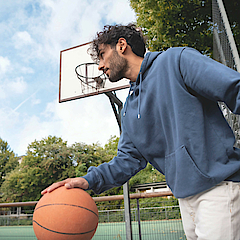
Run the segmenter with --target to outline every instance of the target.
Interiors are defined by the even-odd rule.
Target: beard
[[[111,59],[109,61],[109,65],[110,71],[109,80],[112,82],[116,82],[120,80],[125,77],[126,73],[129,68],[128,62],[125,58],[121,57],[115,49],[114,49],[112,53]]]

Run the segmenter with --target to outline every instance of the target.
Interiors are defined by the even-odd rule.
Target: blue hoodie
[[[197,194],[210,188],[224,180],[235,181],[240,181],[240,149],[234,148],[235,138],[218,105],[218,101],[225,102],[234,113],[240,114],[240,74],[233,70],[209,58],[190,48],[171,48],[164,52],[147,53],[141,65],[141,69],[136,82],[131,83],[131,87],[122,112],[122,132],[119,143],[117,156],[108,163],[104,163],[97,167],[90,167],[87,174],[84,178],[89,182],[89,189],[93,189],[97,194],[113,187],[121,185],[146,166],[147,162],[151,163],[157,170],[165,175],[167,183],[175,196],[181,198]]]

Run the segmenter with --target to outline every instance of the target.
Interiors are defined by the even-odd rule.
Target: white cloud
[[[18,94],[24,93],[24,92],[27,88],[27,84],[24,80],[23,77],[18,77],[12,81],[8,82],[7,85],[8,91],[13,93]]]
[[[12,139],[19,142],[19,138],[18,141],[16,137],[18,131],[16,130],[19,125],[21,124],[19,120],[19,113],[16,112],[12,114],[11,113],[13,110],[8,107],[3,107],[1,108],[0,109],[0,138],[1,138],[7,142]],[[11,117],[9,117],[10,113],[11,115]]]
[[[34,107],[34,105],[38,105],[41,104],[41,99],[33,98],[31,101],[31,103]]]
[[[0,99],[5,99],[6,97],[7,96],[3,86],[0,85]]]
[[[45,122],[41,120],[38,116],[34,115],[30,117],[26,117],[20,121],[22,121],[22,127],[15,135],[16,140],[12,138],[12,142],[15,147],[14,152],[19,155],[22,155],[26,153],[28,145],[32,143],[32,142],[36,140],[39,141],[43,138],[44,138],[50,135],[51,131],[51,129],[49,129],[49,123],[45,121]],[[21,141],[18,140],[21,139]]]
[[[47,61],[46,54],[43,50],[43,45],[41,41],[40,43],[38,37],[34,32],[30,33],[29,31],[23,31],[15,33],[12,37],[12,43],[14,47],[15,51],[15,59],[17,55],[21,60],[21,62],[16,63],[17,65],[21,64],[20,69],[23,73],[31,73],[35,71],[30,67],[26,65],[38,59],[42,59],[43,61]],[[37,33],[41,35],[41,31]],[[28,21],[32,21],[29,18]],[[22,65],[25,64],[26,66]]]
[[[13,99],[18,95],[25,93],[25,92],[27,89],[28,85],[26,81],[25,82],[23,77],[17,77],[12,80],[6,79],[0,83],[0,99],[7,99],[8,97],[8,103],[12,97]]]
[[[48,13],[48,20],[42,34],[43,38],[42,40],[44,45],[43,50],[53,57],[58,59],[60,50],[68,48],[91,41],[97,31],[101,30],[103,26],[103,22],[109,21],[105,24],[109,24],[113,22],[122,23],[128,23],[135,19],[135,15],[129,6],[129,2],[125,0],[121,0],[117,1],[107,0],[99,2],[99,0],[86,1],[72,0],[71,2],[63,0],[56,1],[50,0],[44,0],[42,3],[42,7],[46,9],[46,13]]]
[[[13,40],[15,44],[15,48],[17,49],[20,49],[25,46],[28,45],[28,46],[33,44],[34,42],[30,34],[26,31],[21,31],[23,32],[17,32],[15,35],[14,33]]]
[[[106,16],[107,21],[110,22],[116,22],[117,24],[121,23],[123,24],[127,24],[134,21],[132,20],[135,19],[135,14],[133,10],[129,7],[129,1],[121,0],[117,0],[119,1],[111,1],[112,5],[111,4],[111,8],[108,9],[108,13]]]
[[[0,75],[1,75],[7,72],[8,71],[9,71],[11,63],[9,59],[6,57],[4,57],[0,56]]]
[[[114,115],[107,97],[103,95],[101,96],[94,97],[59,104],[57,100],[56,100],[48,104],[42,116],[26,116],[20,119],[19,116],[17,123],[21,125],[21,128],[11,136],[8,136],[8,142],[10,146],[14,146],[14,152],[19,155],[25,154],[28,145],[35,140],[39,141],[43,138],[47,137],[50,135],[60,137],[70,145],[76,142],[83,142],[89,144],[98,142],[104,145],[108,141],[111,135],[115,135],[119,136],[119,129]]]
[[[50,16],[48,16],[49,19],[42,33],[43,38],[42,40],[44,45],[43,50],[48,53],[50,57],[54,58],[55,60],[59,58],[59,54],[61,50],[89,41],[89,34],[97,29],[98,25],[97,23],[100,22],[100,16],[97,12],[97,8],[96,7],[89,9],[89,1],[85,1],[73,0],[71,2],[62,0],[58,1],[45,0],[41,3],[47,10],[48,14],[50,11]]]
[[[30,74],[34,73],[34,69],[30,67],[21,66],[21,65],[18,67],[17,67],[22,74]]]
[[[106,143],[111,135],[119,135],[119,129],[114,115],[107,97],[103,95],[99,96],[90,97],[85,99],[81,99],[74,101],[63,103],[59,103],[56,101],[49,103],[47,107],[45,112],[45,116],[52,119],[52,132],[55,132],[56,135],[63,137],[63,139],[68,141],[69,144],[76,142],[95,143],[99,141],[101,143]]]

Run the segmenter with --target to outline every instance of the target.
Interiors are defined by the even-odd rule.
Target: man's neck
[[[134,56],[129,59],[128,58],[129,69],[126,74],[126,78],[128,78],[131,82],[135,82],[136,81],[141,68],[141,65],[144,58],[140,57],[135,55],[136,56]]]

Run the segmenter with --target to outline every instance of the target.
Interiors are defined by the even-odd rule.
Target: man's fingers
[[[73,188],[70,183],[66,183],[65,186],[68,190],[69,189]]]
[[[42,191],[41,194],[43,195],[47,193],[49,193],[62,186],[65,186],[67,189],[74,188],[88,189],[89,185],[87,181],[83,178],[70,178],[56,183],[54,183],[50,186]]]
[[[69,182],[68,180],[65,184],[65,187],[68,188],[75,188],[88,189],[88,182],[83,178],[72,178],[72,180],[71,178]]]
[[[43,195],[47,193],[47,189],[45,189],[40,193]]]
[[[66,179],[66,180],[55,183],[54,183],[47,188],[42,191],[41,194],[43,195],[47,193],[49,193],[60,187],[65,185],[68,179]]]

